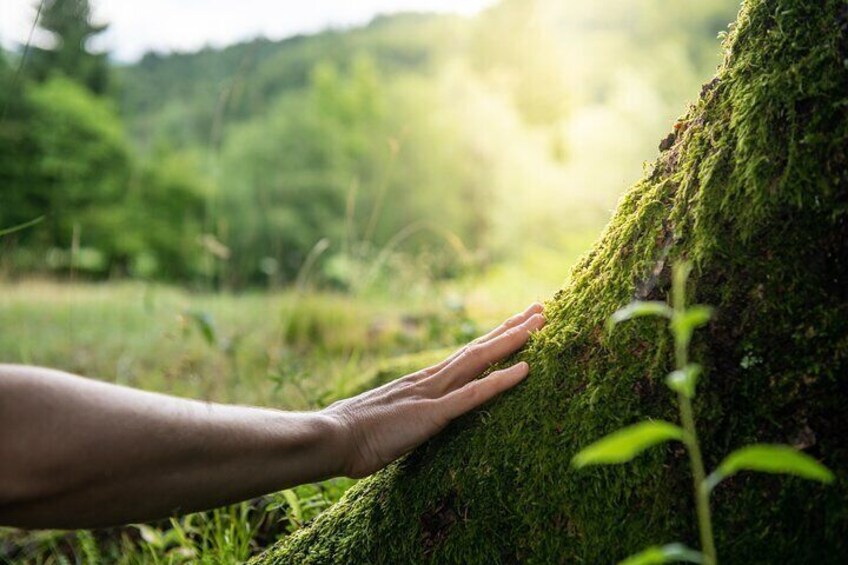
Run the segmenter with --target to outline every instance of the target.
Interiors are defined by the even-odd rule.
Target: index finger
[[[543,305],[538,302],[534,302],[521,313],[513,316],[509,318],[499,326],[495,328],[486,334],[476,339],[473,343],[484,343],[512,328],[520,325],[537,313],[541,313],[543,309]]]
[[[523,323],[516,327],[507,330],[489,341],[472,345],[468,347],[442,370],[431,378],[439,383],[442,390],[451,390],[468,382],[481,374],[493,364],[505,358],[519,349],[526,343],[532,332],[544,326],[545,320],[541,314],[534,314]]]
[[[442,370],[465,352],[468,348],[485,343],[515,327],[519,326],[527,321],[533,315],[541,313],[543,309],[543,305],[538,302],[534,302],[521,313],[513,315],[498,326],[482,336],[477,338],[469,344],[456,351],[447,358],[439,363],[429,368],[424,371],[425,376],[430,376]]]

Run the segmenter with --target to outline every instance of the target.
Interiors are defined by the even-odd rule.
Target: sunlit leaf
[[[698,378],[702,371],[701,365],[695,364],[688,364],[682,369],[674,371],[667,376],[665,381],[668,387],[673,390],[682,394],[687,398],[692,399],[695,395],[695,391]]]
[[[703,554],[680,543],[673,543],[662,546],[653,546],[629,557],[619,563],[619,565],[652,565],[676,562],[703,563]]]
[[[657,301],[634,301],[613,313],[607,320],[607,329],[610,330],[617,324],[637,317],[654,316],[660,316],[668,318],[672,317],[672,310],[666,303]]]
[[[834,479],[834,475],[829,469],[810,456],[787,445],[755,444],[738,449],[727,456],[717,469],[706,480],[706,486],[710,491],[723,480],[740,471],[747,470],[768,473],[795,475],[807,479],[830,484]]]
[[[671,322],[671,328],[677,337],[686,343],[688,343],[694,330],[706,324],[710,319],[712,315],[712,308],[702,305],[695,305],[686,309],[680,313],[675,313]]]
[[[588,465],[607,464],[615,464],[629,461],[646,449],[660,443],[672,440],[681,440],[683,436],[683,430],[677,426],[664,421],[648,421],[636,424],[612,433],[585,448],[574,456],[572,463],[575,467],[580,468]]]

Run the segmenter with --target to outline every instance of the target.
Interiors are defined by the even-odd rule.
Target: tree
[[[58,255],[76,246],[82,246],[93,260],[83,269],[95,275],[131,273],[137,275],[187,279],[198,272],[197,255],[205,189],[197,174],[198,168],[184,155],[177,153],[155,158],[143,164],[133,159],[118,115],[108,100],[96,96],[77,83],[63,77],[55,77],[42,84],[30,86],[23,94],[16,91],[9,95],[9,115],[0,124],[0,226],[14,226],[44,216],[44,221],[35,229],[25,231],[7,238],[20,246],[16,262],[22,269],[43,269],[41,258],[52,249],[52,269],[63,270],[72,265],[70,257]]]
[[[31,220],[40,214],[33,214],[24,200],[21,189],[27,185],[27,181],[33,169],[32,156],[35,150],[35,142],[29,125],[32,109],[20,85],[16,80],[15,73],[6,61],[0,48],[0,188],[0,226],[8,226]]]
[[[49,47],[32,47],[28,67],[31,74],[39,81],[46,80],[53,72],[59,72],[83,84],[96,94],[104,94],[108,85],[108,65],[105,54],[90,52],[88,45],[91,39],[106,30],[106,25],[91,23],[91,8],[88,0],[45,0],[39,21],[39,27],[51,36],[53,45]]]
[[[119,263],[133,276],[138,277],[188,281],[198,278],[203,271],[200,240],[203,233],[202,226],[206,199],[209,189],[201,173],[202,169],[193,154],[182,152],[156,154],[149,162],[133,164],[133,172],[124,201],[118,210],[108,211],[102,216],[109,221],[109,230],[97,242],[107,253],[113,265]]]
[[[221,239],[233,252],[227,266],[228,282],[238,285],[262,279],[263,264],[274,263],[281,278],[293,281],[314,245],[325,238],[331,243],[326,260],[337,268],[330,267],[329,283],[349,288],[358,283],[361,266],[368,272],[396,246],[398,251],[415,257],[426,251],[438,256],[443,271],[459,268],[461,245],[475,246],[483,238],[488,165],[442,102],[439,78],[406,77],[391,79],[381,76],[370,57],[358,57],[344,73],[331,63],[316,64],[308,90],[283,94],[271,110],[234,128],[223,145],[220,205]]]
[[[28,98],[32,113],[28,129],[34,143],[30,174],[22,178],[23,186],[9,187],[9,193],[19,195],[28,216],[47,215],[47,227],[39,232],[49,237],[50,244],[64,248],[70,246],[75,223],[85,230],[85,236],[104,243],[111,239],[109,215],[121,208],[126,192],[130,169],[130,156],[122,126],[114,107],[67,78],[57,77],[31,89]],[[16,213],[20,214],[24,211],[17,208]]]
[[[574,269],[569,282],[546,306],[548,325],[519,356],[531,363],[532,374],[518,389],[454,423],[448,431],[390,467],[353,487],[339,504],[256,560],[260,563],[507,563],[612,562],[651,544],[681,538],[697,547],[686,454],[672,446],[643,454],[633,465],[574,471],[569,464],[573,454],[607,432],[648,417],[674,419],[674,409],[662,381],[672,365],[671,345],[661,322],[632,324],[606,334],[603,323],[612,313],[635,297],[667,301],[671,265],[686,257],[697,265],[688,286],[691,300],[716,306],[716,319],[694,339],[693,355],[706,368],[696,405],[704,455],[711,469],[729,449],[755,441],[789,442],[827,464],[841,480],[848,469],[848,420],[844,409],[848,380],[848,5],[842,0],[746,0],[725,46],[725,62],[663,144],[653,168],[624,196],[602,237]],[[739,475],[713,492],[718,555],[737,563],[837,563],[848,557],[848,485],[843,479],[828,487],[796,480],[759,475]]]

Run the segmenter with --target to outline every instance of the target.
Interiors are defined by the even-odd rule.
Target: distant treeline
[[[87,0],[45,0],[39,25],[56,40],[51,47],[33,47],[0,57],[0,229],[43,217],[42,223],[0,240],[0,269],[8,275],[44,273],[93,277],[130,276],[239,287],[260,283],[283,284],[305,278],[305,268],[325,283],[344,288],[356,287],[405,262],[426,268],[432,276],[448,276],[503,250],[514,234],[492,208],[510,209],[510,190],[520,190],[522,179],[546,178],[570,159],[563,126],[578,103],[604,103],[607,80],[584,80],[558,56],[559,40],[556,26],[539,25],[548,2],[505,1],[475,18],[413,14],[378,18],[366,27],[277,41],[257,40],[220,50],[206,49],[193,54],[147,55],[131,66],[115,66],[86,46],[105,26],[93,25]],[[731,0],[716,0],[699,7],[693,26],[674,39],[682,54],[679,66],[694,76],[716,60],[707,40],[733,16]],[[642,0],[644,11],[631,21],[616,21],[612,11],[579,15],[587,30],[615,30],[616,41],[644,46],[643,61],[653,56],[651,41],[667,50],[668,42],[642,37],[676,15],[659,10],[657,0]],[[524,232],[539,231],[541,215],[513,220]],[[672,98],[677,87],[660,75],[652,84]]]

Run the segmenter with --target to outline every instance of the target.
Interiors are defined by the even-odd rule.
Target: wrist
[[[340,414],[326,409],[309,413],[317,436],[316,445],[320,445],[321,452],[320,457],[326,462],[327,478],[343,476],[350,476],[349,471],[351,458],[350,454],[353,443],[349,423]]]
[[[325,419],[325,424],[328,428],[327,436],[331,445],[331,449],[334,459],[335,476],[342,476],[354,478],[361,478],[355,471],[357,448],[357,440],[355,427],[352,420],[345,410],[338,409],[336,404],[317,413]]]
[[[295,412],[273,411],[271,428],[273,437],[270,451],[272,459],[270,469],[276,469],[272,473],[275,483],[272,489],[278,490],[301,484],[316,482],[339,476],[344,473],[344,462],[346,458],[342,456],[344,447],[343,434],[338,423],[323,411]]]

